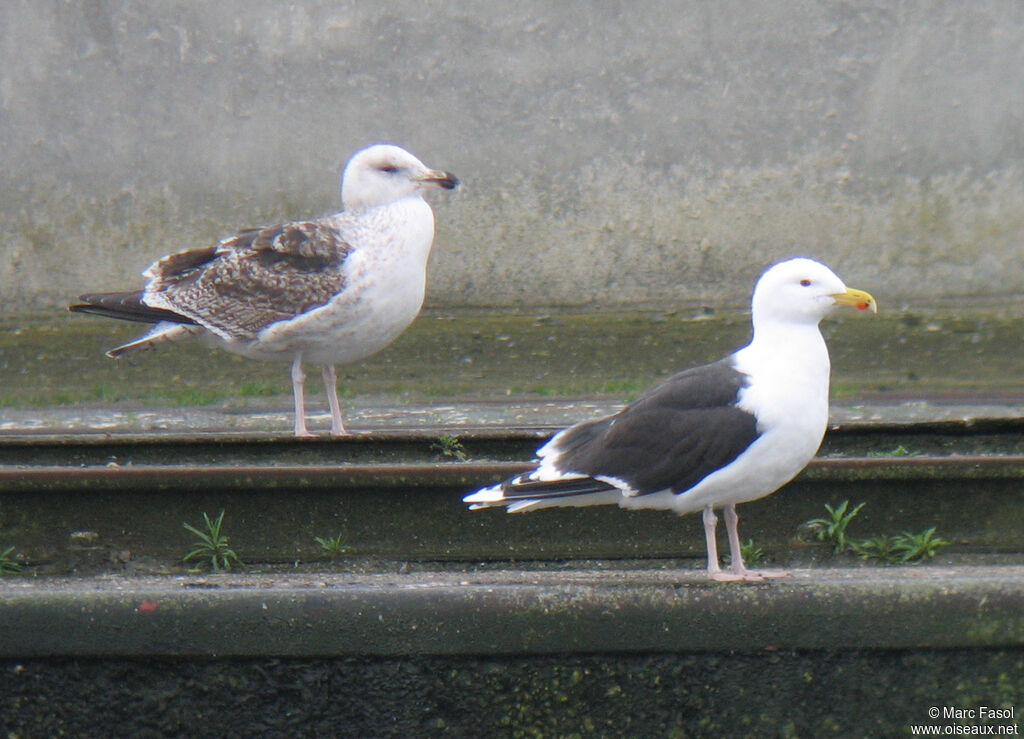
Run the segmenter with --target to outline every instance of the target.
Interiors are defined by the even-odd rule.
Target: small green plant
[[[753,566],[760,564],[765,559],[765,552],[762,548],[754,544],[753,539],[748,539],[745,543],[741,544],[741,554],[746,564]]]
[[[818,518],[807,522],[807,527],[814,531],[817,539],[832,545],[834,553],[841,553],[849,547],[846,536],[846,530],[851,520],[855,517],[865,504],[861,503],[848,511],[850,501],[846,500],[834,508],[826,503],[825,507],[829,514],[829,518]]]
[[[458,461],[466,461],[468,457],[463,445],[457,436],[449,435],[442,435],[436,442],[431,445],[431,449],[436,451],[443,457],[454,459]]]
[[[919,453],[908,449],[901,444],[890,450],[871,450],[866,453],[866,456],[870,457],[879,458],[900,457],[917,456]]]
[[[321,549],[321,554],[325,556],[334,557],[339,556],[349,551],[351,547],[344,543],[344,535],[341,533],[334,537],[313,537]]]
[[[889,563],[895,563],[899,561],[900,556],[897,544],[897,537],[883,534],[863,540],[849,543],[851,550],[860,558],[866,560],[875,559]]]
[[[16,561],[12,556],[15,547],[11,546],[0,552],[0,576],[4,575],[17,573],[22,571],[22,565]]]
[[[906,532],[893,536],[883,535],[858,542],[851,542],[850,549],[863,559],[874,559],[891,564],[900,564],[917,563],[933,557],[941,547],[948,546],[949,542],[935,535],[935,526],[917,534]]]
[[[830,517],[810,520],[804,525],[814,532],[818,540],[830,544],[836,554],[848,551],[865,560],[875,560],[891,564],[917,563],[933,557],[941,547],[948,546],[949,542],[935,535],[936,528],[932,527],[920,533],[905,532],[895,535],[883,534],[860,540],[848,540],[846,531],[850,522],[866,504],[862,503],[851,509],[847,500],[834,507],[825,505]]]
[[[740,553],[745,564],[749,566],[756,566],[764,561],[765,557],[765,553],[762,547],[756,545],[752,539],[748,539],[747,541],[741,544],[741,549]],[[724,555],[723,558],[726,562],[731,564],[731,555]]]
[[[183,523],[183,527],[197,536],[198,540],[193,543],[193,549],[182,560],[187,562],[193,559],[208,559],[211,570],[216,572],[221,570],[230,571],[233,562],[242,564],[237,555],[228,545],[228,537],[222,535],[221,531],[224,515],[223,509],[214,521],[203,511],[203,517],[206,531],[203,531],[187,523]]]
[[[896,546],[900,554],[900,563],[906,563],[919,562],[934,557],[939,548],[950,545],[952,543],[934,535],[936,527],[932,527],[920,533],[916,534],[905,532],[895,537],[897,541]]]

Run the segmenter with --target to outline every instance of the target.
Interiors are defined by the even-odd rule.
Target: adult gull
[[[796,476],[817,452],[827,426],[830,360],[818,323],[838,307],[877,311],[875,299],[865,292],[848,288],[829,268],[808,258],[795,258],[774,265],[759,278],[752,297],[753,336],[749,344],[719,361],[680,372],[645,392],[638,400],[614,415],[578,424],[560,432],[539,450],[534,470],[464,497],[472,509],[503,507],[513,513],[549,507],[617,504],[624,508],[668,509],[680,514],[703,511],[708,576],[717,580],[753,580],[786,574],[748,570],[741,556],[736,505],[767,496]],[[723,509],[731,554],[730,571],[722,571],[717,554],[715,509]]]

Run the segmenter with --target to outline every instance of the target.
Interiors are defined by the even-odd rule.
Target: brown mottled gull
[[[341,191],[344,211],[328,217],[244,230],[218,244],[171,254],[154,263],[144,274],[148,281],[143,291],[86,294],[69,310],[155,324],[143,337],[108,351],[115,358],[129,351],[193,337],[236,354],[258,359],[279,359],[292,362],[296,436],[309,436],[305,421],[302,361],[321,365],[332,416],[331,434],[345,435],[336,386],[335,364],[362,360],[389,345],[417,316],[424,298],[426,265],[434,235],[434,214],[421,195],[429,185],[453,190],[459,181],[449,172],[430,169],[408,152],[394,145],[374,145],[355,154],[343,172]]]

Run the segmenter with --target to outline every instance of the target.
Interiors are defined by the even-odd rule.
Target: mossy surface
[[[392,403],[473,398],[601,396],[629,400],[651,384],[689,366],[713,360],[738,348],[749,338],[749,317],[741,313],[702,315],[695,309],[671,315],[646,311],[559,312],[519,314],[486,311],[426,312],[392,346],[368,360],[339,368],[342,395],[378,396]],[[103,352],[139,334],[141,327],[65,313],[0,318],[0,407],[25,408],[80,404],[95,406],[131,405],[185,407],[220,404],[241,408],[288,407],[291,389],[287,364],[248,360],[190,342],[110,361]],[[823,324],[833,362],[833,398],[848,403],[860,398],[940,396],[999,398],[1024,396],[1024,377],[1018,372],[1024,358],[1018,319],[997,310],[955,314],[943,309],[926,313],[884,312],[876,316],[841,316]],[[319,392],[319,372],[310,372],[310,392]]]

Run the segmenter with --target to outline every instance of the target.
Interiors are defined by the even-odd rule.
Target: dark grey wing
[[[150,268],[151,281],[146,291],[146,303],[184,315],[225,338],[250,340],[269,325],[290,319],[325,305],[346,287],[342,267],[353,248],[330,223],[325,221],[289,222],[268,228],[244,230],[214,248],[170,255]]]
[[[554,440],[548,453],[557,456],[556,466],[560,471],[593,477],[616,478],[641,496],[667,489],[678,492],[687,490],[709,474],[733,461],[759,436],[756,417],[736,406],[739,391],[746,385],[747,377],[735,369],[730,357],[717,362],[681,372],[653,388],[618,414],[570,428]]]

